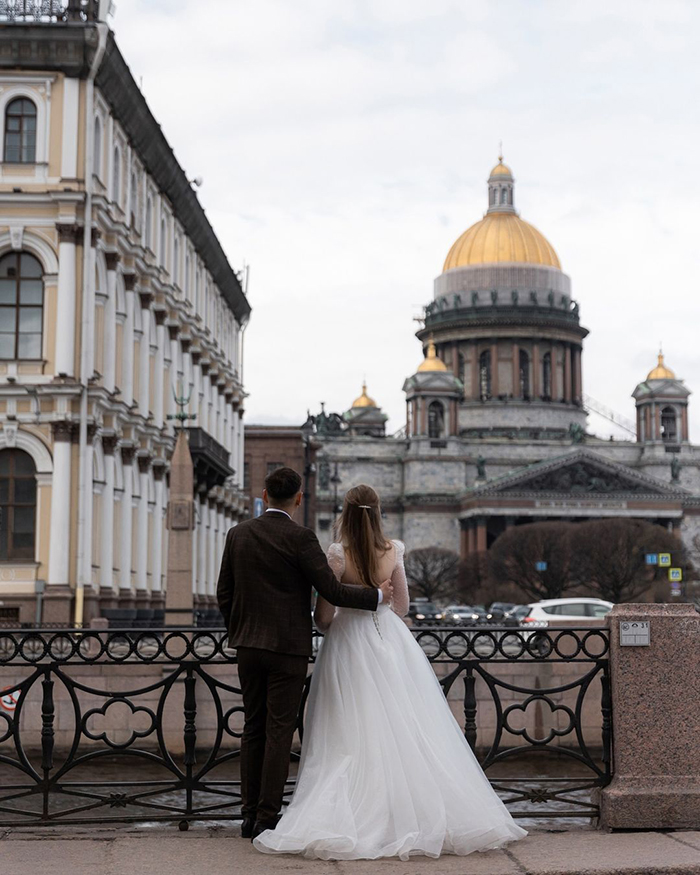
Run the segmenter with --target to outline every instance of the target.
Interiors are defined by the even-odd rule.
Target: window
[[[543,357],[543,362],[542,366],[543,370],[542,391],[543,397],[549,400],[552,396],[552,357],[550,352],[547,352]]]
[[[190,297],[191,268],[191,264],[189,252],[186,257],[185,270],[185,297],[189,299]]]
[[[136,223],[137,205],[137,180],[136,173],[132,171],[130,179],[130,202],[131,222],[131,226],[135,227]]]
[[[162,266],[166,266],[167,250],[167,225],[164,216],[161,220],[160,235],[160,261]]]
[[[42,355],[43,303],[44,288],[41,264],[35,257],[25,252],[18,253],[14,252],[6,255],[0,259],[0,359],[40,359]]]
[[[485,350],[479,357],[479,387],[481,400],[488,400],[491,396],[491,358],[489,350]]]
[[[520,350],[519,355],[519,396],[528,401],[530,397],[529,363],[529,356],[527,352],[523,350]]]
[[[606,605],[594,604],[589,603],[588,606],[589,611],[589,615],[598,618],[606,617],[610,612],[611,609]]]
[[[442,404],[438,401],[434,401],[430,403],[428,410],[428,429],[429,437],[435,439],[443,437],[444,433],[444,409]]]
[[[268,475],[279,468],[283,467],[284,463],[280,461],[267,462],[267,475]]]
[[[4,161],[10,163],[34,163],[36,159],[37,110],[35,104],[27,98],[19,98],[10,102],[6,108],[5,117]]]
[[[176,236],[174,240],[173,270],[173,282],[178,285],[179,282],[179,261],[180,255],[179,238]]]
[[[250,462],[244,462],[244,481],[243,485],[245,489],[250,487]]]
[[[661,410],[661,436],[663,441],[675,442],[677,438],[676,415],[675,411],[672,407],[668,406]]]
[[[507,202],[507,189],[503,188],[501,191],[501,204],[506,204]]]
[[[100,119],[96,116],[94,127],[94,175],[101,178],[102,172],[102,124]]]
[[[0,522],[0,561],[17,560],[33,560],[35,555],[36,480],[34,462],[30,455],[19,449],[5,449],[0,452],[0,510],[2,515]]]
[[[121,201],[121,154],[118,146],[115,146],[113,153],[112,184],[112,200],[120,206]]]

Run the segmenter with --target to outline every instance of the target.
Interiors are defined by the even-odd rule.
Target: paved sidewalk
[[[608,833],[591,830],[560,832],[537,831],[505,850],[474,854],[466,858],[446,857],[436,860],[416,856],[406,863],[397,860],[342,862],[311,861],[292,856],[274,857],[256,852],[249,842],[240,838],[238,826],[194,829],[182,834],[176,829],[79,827],[0,830],[0,871],[13,875],[193,875],[204,873],[247,875],[282,875],[302,872],[311,875],[494,875],[643,875],[700,875],[700,830],[656,833]]]

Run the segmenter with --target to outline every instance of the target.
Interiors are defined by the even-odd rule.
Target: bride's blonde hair
[[[380,502],[377,493],[369,486],[362,484],[351,489],[346,493],[342,512],[336,527],[336,537],[346,549],[354,565],[363,584],[377,589],[381,581],[377,580],[380,557],[392,547],[382,530]]]

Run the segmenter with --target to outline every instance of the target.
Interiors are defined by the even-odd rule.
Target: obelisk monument
[[[193,490],[194,481],[193,464],[184,427],[180,428],[171,462],[170,473],[170,493],[167,518],[169,532],[168,555],[166,581],[165,626],[191,626],[193,622],[193,591],[192,587],[193,545],[192,532],[195,520]]]

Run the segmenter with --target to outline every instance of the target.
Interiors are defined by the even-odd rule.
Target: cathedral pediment
[[[611,461],[589,450],[582,449],[561,457],[536,464],[488,482],[476,490],[474,494],[512,497],[521,495],[544,497],[571,497],[594,496],[599,498],[627,496],[681,500],[689,495],[686,490],[648,476],[628,467]]]

